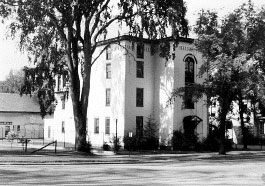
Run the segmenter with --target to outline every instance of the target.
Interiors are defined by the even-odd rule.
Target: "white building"
[[[97,52],[100,52],[106,44],[111,43],[107,51],[101,55],[97,62],[92,66],[91,83],[91,88],[89,100],[87,126],[88,136],[93,146],[102,146],[103,142],[109,142],[116,133],[116,126],[118,136],[122,137],[126,135],[130,132],[135,133],[141,133],[147,117],[153,117],[159,124],[159,131],[160,141],[166,145],[170,145],[171,138],[174,130],[184,129],[183,121],[186,116],[186,126],[193,125],[192,120],[200,120],[199,124],[194,126],[192,130],[201,137],[206,137],[208,133],[206,97],[194,104],[189,100],[184,104],[183,98],[177,98],[173,105],[167,105],[168,99],[174,89],[185,86],[185,82],[201,82],[204,80],[196,75],[202,62],[201,56],[194,47],[192,39],[180,39],[179,44],[174,51],[173,40],[170,45],[171,51],[173,53],[172,58],[167,61],[163,58],[159,56],[159,51],[152,53],[151,44],[157,48],[159,41],[149,40],[140,40],[137,38],[129,36],[121,36],[121,37],[108,40],[101,42]],[[71,98],[67,99],[67,93],[60,84],[64,84],[62,77],[57,82],[57,89],[56,98],[58,103],[54,113],[54,117],[45,121],[45,139],[62,141],[73,144],[75,135]]]

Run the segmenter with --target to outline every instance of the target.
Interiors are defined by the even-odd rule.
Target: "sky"
[[[1,65],[0,72],[0,81],[4,80],[8,74],[11,69],[17,70],[28,64],[27,59],[27,55],[20,52],[18,46],[18,39],[12,40],[6,36],[7,31],[6,26],[8,25],[0,24],[0,67]],[[237,8],[242,4],[247,2],[247,0],[183,0],[186,2],[187,10],[187,17],[190,26],[194,25],[199,13],[201,9],[215,10],[221,17],[227,14]],[[265,0],[252,0],[255,6],[260,7],[265,4]]]

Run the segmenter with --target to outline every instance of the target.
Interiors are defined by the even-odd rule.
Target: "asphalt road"
[[[180,159],[174,156],[168,156],[156,157],[147,162],[146,159],[153,157],[144,157],[145,160],[133,162],[127,161],[112,164],[110,163],[93,163],[73,162],[69,164],[59,163],[54,163],[22,164],[4,164],[0,165],[0,185],[102,185],[113,185],[117,186],[122,185],[144,185],[149,186],[157,185],[161,186],[168,185],[246,185],[265,185],[265,159],[264,155],[253,155],[251,154],[238,157],[235,155],[228,158],[215,156],[216,157],[197,158],[193,159],[187,158]]]

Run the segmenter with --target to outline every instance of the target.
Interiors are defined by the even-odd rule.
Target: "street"
[[[138,157],[139,161],[134,162],[130,161],[121,161],[114,163],[101,163],[77,162],[41,163],[43,162],[29,164],[25,163],[15,164],[1,164],[0,169],[1,185],[116,185],[174,185],[265,185],[265,159],[264,154],[260,155],[255,155],[251,158],[252,155],[245,156],[241,156],[237,159],[232,156],[228,158],[224,157],[215,159],[209,158],[198,158],[193,159],[188,156],[179,157],[174,155],[170,156]]]

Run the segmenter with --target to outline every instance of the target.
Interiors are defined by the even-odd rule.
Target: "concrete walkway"
[[[26,165],[34,164],[32,165],[41,164],[122,164],[155,163],[168,162],[168,163],[177,161],[181,162],[188,161],[205,161],[216,162],[220,161],[235,162],[239,162],[243,160],[257,160],[265,158],[265,151],[232,151],[227,153],[227,155],[219,155],[216,153],[192,153],[170,154],[148,154],[126,155],[98,155],[84,154],[75,152],[71,152],[59,151],[56,155],[52,152],[48,152],[35,154],[26,154],[12,153],[8,153],[1,151],[0,154],[0,165],[6,164],[11,165],[13,164],[18,165],[28,164]]]
[[[215,152],[207,153],[181,152],[168,152],[164,153],[160,152],[141,153],[137,152],[132,153],[128,152],[124,152],[116,156],[112,151],[102,151],[92,150],[92,154],[79,153],[77,152],[67,150],[62,147],[57,147],[57,152],[55,155],[55,147],[51,146],[47,147],[44,151],[40,151],[36,153],[32,154],[33,151],[44,146],[41,144],[34,144],[32,143],[28,145],[27,152],[24,153],[22,144],[14,142],[11,147],[11,143],[7,141],[2,141],[0,144],[0,164],[28,164],[26,165],[35,164],[33,165],[40,164],[122,164],[126,163],[128,164],[165,162],[188,161],[239,161],[243,160],[254,159],[258,160],[263,158],[265,158],[265,151],[235,151],[227,152],[227,155],[219,155]]]

